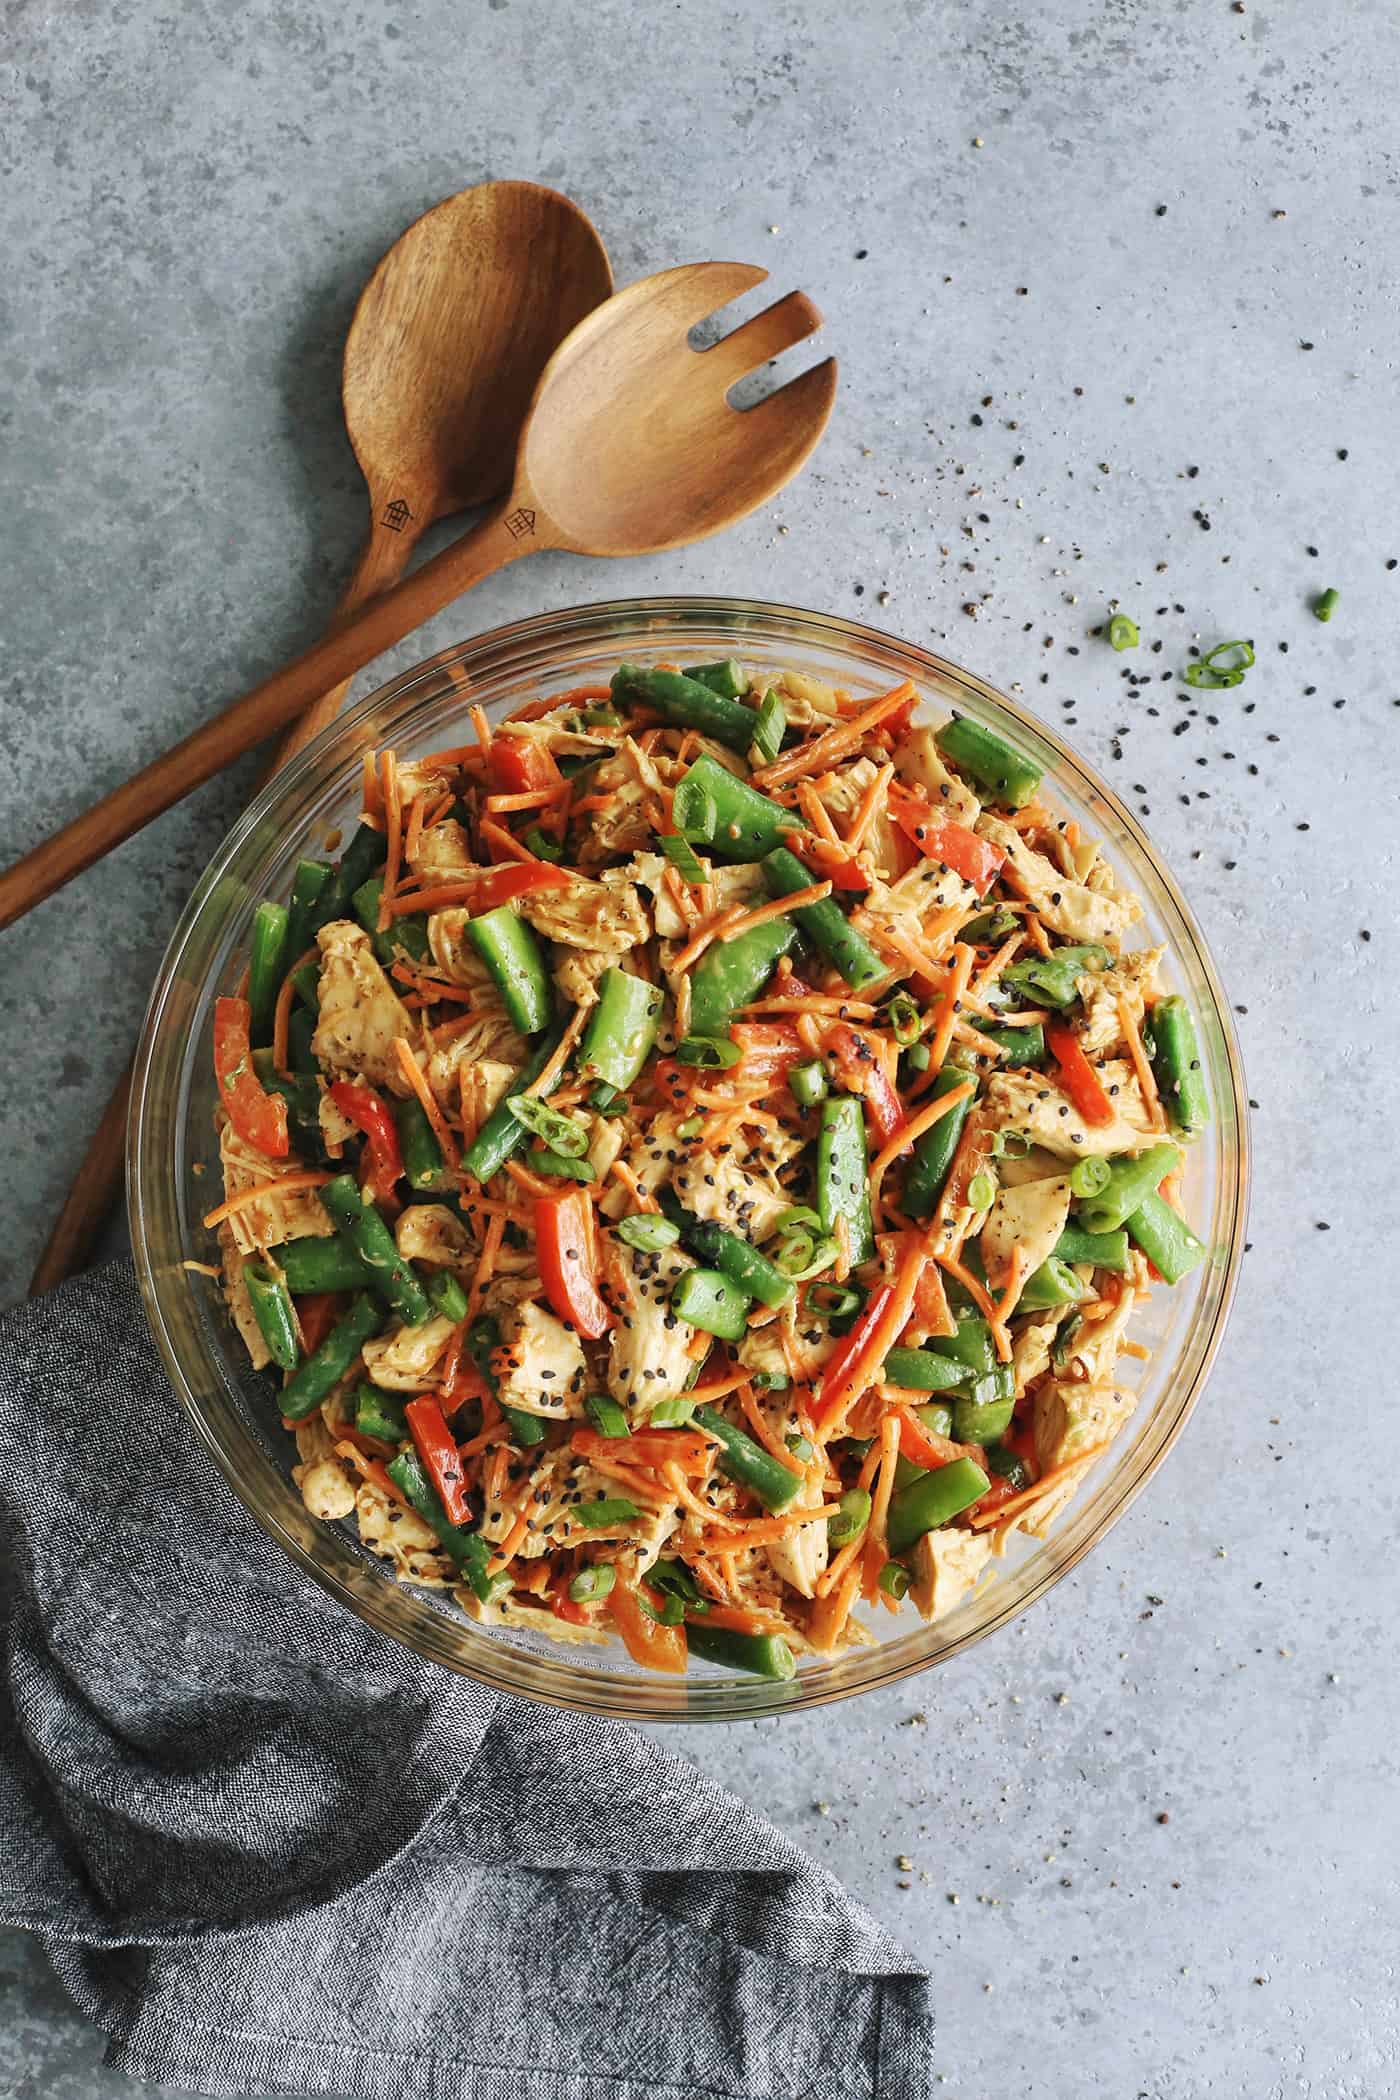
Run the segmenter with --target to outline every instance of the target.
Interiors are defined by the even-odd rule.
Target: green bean
[[[373,1274],[373,1287],[408,1326],[422,1325],[431,1315],[431,1303],[410,1262],[399,1254],[387,1224],[373,1202],[364,1197],[352,1176],[344,1173],[319,1189],[319,1199],[345,1242],[362,1259]]]
[[[293,961],[300,957],[311,944],[319,921],[319,902],[333,876],[327,863],[306,859],[298,862],[293,882],[288,912],[287,959]]]
[[[293,1010],[289,1018],[288,1031],[289,1059],[294,1072],[314,1078],[320,1068],[313,1049],[313,1041],[317,1026],[317,1015],[302,1006]]]
[[[287,1371],[294,1369],[300,1355],[295,1318],[290,1295],[284,1280],[264,1261],[254,1259],[243,1262],[242,1277],[257,1324],[274,1362]]]
[[[941,1526],[985,1495],[990,1484],[987,1474],[973,1460],[963,1457],[926,1474],[891,1497],[887,1523],[887,1544],[892,1557],[905,1553],[926,1533]]]
[[[968,1365],[930,1349],[897,1347],[890,1350],[885,1359],[882,1376],[886,1382],[909,1389],[927,1392],[948,1391],[966,1384],[970,1375]]]
[[[830,896],[813,904],[794,907],[792,916],[814,945],[831,963],[856,992],[889,975],[888,966]],[[771,896],[780,897],[811,887],[814,877],[787,847],[779,847],[764,857],[760,867]]]
[[[462,1574],[480,1602],[489,1602],[493,1593],[493,1584],[487,1571],[491,1550],[477,1532],[464,1529],[453,1523],[416,1452],[405,1451],[387,1465],[387,1471],[397,1487],[434,1532],[440,1544]]]
[[[295,1295],[370,1289],[373,1283],[372,1270],[337,1233],[330,1236],[308,1236],[286,1243],[272,1250],[271,1259],[281,1271],[291,1292]]]
[[[670,725],[692,728],[741,753],[748,751],[757,717],[754,709],[722,694],[709,685],[680,672],[649,670],[634,664],[622,664],[611,681],[614,698],[621,702],[638,702],[652,709]]]
[[[632,1087],[640,1074],[656,1040],[664,998],[663,989],[645,979],[610,966],[599,980],[599,999],[591,1013],[580,1044],[579,1069],[585,1075],[592,1075],[623,1093]]]
[[[705,685],[711,691],[726,699],[739,699],[748,691],[748,680],[740,664],[733,658],[683,668],[682,676]]]
[[[378,1332],[383,1320],[382,1307],[370,1293],[357,1294],[344,1316],[292,1374],[279,1398],[281,1412],[286,1419],[301,1420],[318,1408],[344,1376],[352,1369],[365,1342]]]
[[[1085,1230],[1096,1234],[1115,1231],[1124,1225],[1146,1196],[1156,1190],[1162,1180],[1180,1165],[1181,1155],[1177,1146],[1162,1142],[1138,1154],[1122,1155],[1110,1161],[1110,1179],[1099,1195],[1080,1205],[1079,1219]]]
[[[986,794],[1016,810],[1031,800],[1040,784],[1041,772],[1031,761],[983,725],[964,717],[957,717],[937,733],[935,740],[941,752],[973,780]]]
[[[469,921],[466,930],[501,994],[511,1020],[522,1035],[534,1034],[549,1025],[553,1003],[551,982],[543,953],[529,923],[506,904]]]
[[[852,1489],[841,1493],[838,1514],[828,1519],[828,1538],[830,1544],[838,1547],[848,1543],[866,1529],[872,1513],[872,1499],[867,1490]]]
[[[998,1070],[1015,1067],[1038,1068],[1045,1065],[1047,1052],[1043,1024],[1036,1023],[1021,1027],[983,1027],[975,1023],[980,1033],[1002,1048],[1004,1056],[998,1063]]]
[[[350,908],[353,894],[386,859],[386,844],[384,835],[370,826],[360,824],[349,842],[336,869],[322,891],[315,912],[315,923],[319,926],[344,917]]]
[[[677,785],[673,800],[673,819],[678,830],[705,845],[710,852],[734,861],[759,861],[792,835],[808,829],[803,818],[741,781],[707,753],[697,758]]]
[[[428,960],[431,953],[427,917],[423,914],[397,914],[385,931],[378,930],[384,877],[376,875],[360,886],[352,898],[352,907],[363,928],[369,933],[376,958],[387,969],[400,953],[416,963]]]
[[[1204,1244],[1169,1205],[1154,1191],[1145,1197],[1139,1207],[1127,1220],[1127,1232],[1168,1284],[1173,1285],[1195,1269],[1205,1259],[1207,1250]]]
[[[806,1063],[792,1067],[788,1075],[788,1085],[798,1105],[806,1110],[814,1107],[829,1093],[829,1084],[825,1068],[819,1060],[813,1060]]]
[[[1102,1233],[1089,1233],[1073,1223],[1065,1228],[1053,1252],[1056,1259],[1069,1264],[1089,1263],[1097,1267],[1120,1273],[1126,1272],[1128,1264],[1127,1232],[1121,1229]]]
[[[409,1432],[404,1412],[404,1403],[394,1395],[383,1391],[366,1380],[357,1387],[354,1397],[353,1410],[354,1426],[359,1433],[394,1447],[408,1440]]]
[[[255,908],[250,939],[248,997],[251,1010],[251,1035],[255,1042],[270,1039],[277,996],[284,976],[288,959],[288,912],[282,905],[265,899]]]
[[[782,1464],[745,1432],[729,1422],[712,1407],[703,1406],[696,1409],[694,1421],[721,1444],[718,1465],[727,1476],[753,1493],[770,1513],[779,1514],[789,1506],[804,1485],[804,1476]]]
[[[683,1274],[673,1290],[670,1303],[672,1312],[693,1327],[727,1340],[740,1340],[746,1331],[750,1300],[744,1292],[719,1270],[692,1267]]]
[[[953,1436],[960,1443],[980,1445],[999,1439],[1010,1425],[1014,1409],[1014,1399],[1010,1397],[980,1402],[973,1398],[960,1395],[954,1398],[952,1410]]]
[[[782,916],[749,929],[730,941],[716,940],[706,950],[691,976],[691,1029],[694,1034],[719,1035],[726,1033],[736,1009],[759,997],[780,958],[794,947],[800,936],[795,922]]]
[[[1209,1098],[1203,1077],[1195,1028],[1189,1006],[1178,994],[1161,999],[1151,1010],[1151,1031],[1154,1041],[1153,1066],[1159,1092],[1176,1129],[1187,1136],[1209,1123]]]
[[[1001,984],[1017,999],[1062,1009],[1071,1005],[1078,996],[1077,978],[1103,970],[1109,961],[1108,950],[1096,943],[1063,946],[1047,956],[1031,955],[1010,966],[1003,974]]]
[[[816,1176],[817,1208],[824,1235],[835,1235],[837,1217],[845,1217],[849,1235],[850,1265],[856,1268],[873,1256],[875,1248],[870,1201],[865,1123],[861,1102],[851,1095],[837,1094],[822,1103],[818,1142]]]
[[[527,1133],[524,1125],[511,1111],[509,1100],[534,1084],[551,1060],[561,1038],[562,1030],[553,1028],[543,1039],[512,1084],[506,1096],[492,1112],[463,1156],[462,1167],[479,1182],[485,1184],[524,1143]],[[560,1073],[545,1091],[551,1093],[559,1082]]]
[[[1053,1253],[1027,1278],[1017,1302],[1017,1309],[1025,1311],[1044,1310],[1077,1303],[1094,1294],[1081,1284],[1072,1267],[1062,1258]]]
[[[394,1102],[393,1114],[406,1176],[412,1189],[420,1192],[438,1189],[443,1184],[445,1164],[440,1145],[421,1103],[415,1095]]]
[[[434,1309],[438,1314],[457,1323],[465,1319],[468,1309],[468,1298],[459,1280],[450,1270],[442,1269],[431,1274],[426,1287],[427,1294]]]
[[[749,1298],[777,1308],[790,1303],[795,1294],[795,1284],[772,1260],[747,1240],[712,1221],[701,1219],[677,1207],[673,1215],[690,1250],[702,1261],[720,1271]]]
[[[796,1661],[788,1642],[781,1635],[745,1633],[726,1628],[710,1627],[702,1621],[688,1620],[686,1626],[688,1651],[701,1659],[772,1681],[788,1681],[796,1675]]]
[[[931,1217],[940,1195],[976,1094],[967,1096],[936,1121],[914,1144],[912,1159],[904,1177],[901,1206],[910,1218],[921,1220]],[[965,1083],[970,1074],[949,1063],[940,1070],[928,1097],[931,1102]]]
[[[1026,1462],[1016,1453],[1003,1444],[993,1442],[985,1447],[984,1453],[987,1470],[998,1477],[1005,1479],[1013,1490],[1019,1492],[1031,1484],[1030,1472]]]

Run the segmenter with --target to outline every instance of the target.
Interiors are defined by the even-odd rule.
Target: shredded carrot
[[[528,863],[538,862],[542,857],[533,853],[504,826],[490,818],[482,817],[478,827],[483,846],[498,849],[498,855]]]
[[[711,1530],[733,1534],[733,1543],[742,1546],[751,1546],[776,1541],[811,1522],[825,1520],[839,1515],[841,1507],[839,1501],[828,1505],[790,1509],[779,1516],[739,1520],[720,1516],[711,1511]]]
[[[741,1407],[756,1438],[773,1457],[787,1468],[792,1469],[792,1456],[767,1423],[759,1406],[751,1383],[746,1380],[739,1389]]]
[[[894,765],[886,765],[879,770],[865,792],[846,831],[844,843],[852,854],[859,851],[884,806],[894,774]]]
[[[551,1056],[532,1082],[522,1091],[525,1096],[543,1097],[565,1065],[587,1021],[589,1011],[580,1005],[574,1011]]]
[[[1135,1341],[1120,1341],[1119,1347],[1121,1352],[1135,1359],[1144,1361],[1149,1360],[1151,1352],[1145,1345]]]
[[[881,1422],[879,1443],[880,1457],[869,1523],[866,1530],[863,1557],[862,1591],[868,1600],[873,1600],[878,1591],[878,1576],[887,1556],[886,1529],[888,1512],[899,1453],[900,1421],[896,1413],[888,1413]]]
[[[822,901],[830,896],[833,887],[829,879],[773,899],[733,919],[725,928],[726,939],[734,938],[787,913]]]
[[[498,1211],[489,1218],[468,1296],[467,1324],[473,1322],[478,1317],[485,1289],[494,1275],[497,1258],[502,1244],[506,1219]]]
[[[493,740],[493,733],[484,709],[480,703],[475,703],[468,710],[468,715],[476,732],[481,751],[489,755]]]
[[[290,966],[279,990],[274,1011],[272,1058],[274,1069],[285,1076],[289,1070],[289,1022],[296,989],[293,980],[294,973],[319,956],[319,947],[314,943]]]
[[[544,1196],[556,1192],[551,1182],[535,1174],[517,1160],[511,1159],[505,1162],[504,1170],[511,1180],[533,1198]]]
[[[1001,1320],[998,1309],[985,1288],[957,1257],[950,1253],[941,1251],[934,1254],[939,1266],[956,1279],[972,1298],[990,1327],[999,1360],[1006,1363],[1011,1357],[1011,1348],[1009,1336]]]
[[[227,1197],[222,1203],[205,1215],[202,1222],[206,1228],[213,1227],[235,1213],[269,1196],[286,1196],[305,1192],[324,1186],[332,1177],[328,1172],[303,1168],[279,1178],[253,1184]]]
[[[528,1526],[528,1502],[516,1517],[509,1531],[488,1563],[487,1570],[488,1576],[498,1573],[506,1567],[526,1537]]]
[[[1049,1488],[1102,1454],[1109,1446],[1108,1439],[1065,1461],[1045,1474],[1036,1482],[987,1511],[971,1515],[968,1520],[973,1529],[981,1530],[1000,1524],[1028,1507]]]
[[[998,981],[1005,969],[1014,958],[1025,936],[1021,929],[1016,929],[1007,937],[977,974],[970,988],[977,1000],[985,1000],[987,993]]]
[[[879,1009],[867,1002],[832,994],[809,993],[800,997],[790,996],[777,996],[761,999],[736,1009],[738,1016],[750,1016],[768,1014],[831,1014],[850,1019],[874,1019]]]
[[[974,959],[974,950],[959,941],[954,946],[934,1034],[931,1041],[929,1070],[936,1073],[944,1064],[951,1041],[957,1006],[968,983]]]
[[[996,1302],[996,1322],[1004,1327],[1015,1307],[1026,1279],[1024,1248],[1018,1240],[1012,1248],[1007,1267],[1007,1273]]]
[[[818,1597],[809,1616],[807,1631],[810,1644],[818,1653],[828,1653],[835,1648],[844,1630],[861,1578],[858,1541],[854,1542],[857,1549],[843,1569],[839,1585],[829,1593],[823,1593],[818,1585]]]
[[[438,1105],[426,1078],[418,1064],[410,1045],[402,1036],[394,1041],[394,1054],[400,1070],[422,1107],[449,1167],[456,1169],[460,1156],[456,1141]]]
[[[828,767],[859,747],[862,737],[909,700],[914,692],[912,681],[906,680],[809,744],[801,745],[753,775],[754,784],[765,790]]]
[[[386,930],[390,922],[392,901],[401,875],[402,833],[402,814],[395,753],[385,749],[380,758],[381,785],[386,821],[386,862],[378,918],[378,930]]]
[[[814,782],[805,779],[797,783],[796,792],[799,807],[821,840],[831,845],[844,849],[844,844]]]
[[[1143,1097],[1151,1127],[1158,1132],[1166,1128],[1165,1119],[1151,1066],[1144,1048],[1138,1026],[1125,997],[1120,994],[1116,1000],[1116,1009],[1120,1027],[1125,1039]]]
[[[891,1163],[911,1146],[944,1115],[976,1091],[976,1080],[970,1078],[939,1097],[917,1113],[887,1141],[872,1163],[869,1176],[872,1203],[878,1202],[884,1175]]]
[[[1048,956],[1051,952],[1051,945],[1046,932],[1039,918],[1032,912],[1028,912],[1025,921],[1026,927],[1033,944],[1041,956]]]
[[[488,796],[484,805],[487,812],[494,814],[521,813],[541,809],[558,801],[569,791],[567,781],[546,787],[518,793],[501,793]]]

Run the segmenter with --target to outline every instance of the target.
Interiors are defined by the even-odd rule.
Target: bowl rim
[[[883,654],[917,666],[908,675],[959,685],[1028,732],[1100,801],[1167,895],[1211,997],[1234,1108],[1232,1212],[1224,1224],[1223,1276],[1189,1389],[1157,1446],[1127,1477],[1111,1473],[1101,1485],[1115,1490],[1096,1524],[1021,1594],[1007,1581],[1005,1605],[950,1640],[936,1653],[897,1659],[885,1648],[885,1666],[861,1682],[763,1684],[751,1680],[638,1676],[628,1685],[670,1688],[722,1687],[729,1700],[658,1704],[542,1689],[487,1666],[495,1643],[483,1636],[481,1662],[438,1653],[426,1658],[487,1688],[566,1710],[650,1721],[723,1722],[805,1711],[886,1688],[954,1658],[1042,1599],[1114,1528],[1173,1449],[1209,1380],[1234,1304],[1244,1250],[1251,1189],[1252,1148],[1243,1062],[1229,1006],[1208,943],[1178,884],[1129,807],[1057,730],[978,674],[912,641],[858,621],[776,601],[701,594],[662,594],[587,602],[527,615],[442,648],[372,690],[338,716],[263,787],[213,852],[166,946],[148,1005],[136,1061],[126,1139],[128,1226],[146,1319],[181,1409],[244,1508],[305,1574],[373,1630],[425,1654],[379,1616],[334,1569],[317,1560],[258,1498],[198,1402],[166,1317],[146,1227],[145,1150],[152,1113],[151,1069],[179,957],[225,868],[283,801],[324,771],[351,785],[356,739],[370,718],[405,712],[416,691],[449,667],[469,684],[472,666],[529,642],[596,640],[606,633],[636,636],[647,623],[745,628],[793,642],[828,640],[875,664]],[[344,758],[332,765],[332,754],[343,744]],[[599,1688],[617,1682],[599,1675]]]

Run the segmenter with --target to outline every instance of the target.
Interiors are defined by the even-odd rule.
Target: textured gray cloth
[[[621,1726],[505,1700],[421,1663],[335,1606],[263,1537],[195,1445],[149,1341],[130,1267],[118,1264],[23,1309],[0,1326],[0,1554],[3,1558],[3,1685],[0,1694],[0,1919],[38,1933],[75,2002],[110,2034],[109,2062],[128,2073],[213,2093],[326,2092],[384,2100],[619,2100],[666,2095],[926,2100],[933,2034],[925,1977],[882,1929],[779,1833],[667,1750]]]

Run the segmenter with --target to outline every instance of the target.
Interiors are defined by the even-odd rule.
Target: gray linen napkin
[[[0,1919],[37,1933],[79,2008],[110,2034],[109,2064],[133,2075],[214,2093],[325,2092],[382,2100],[651,2100],[658,2095],[926,2100],[933,2035],[925,1976],[879,1926],[777,1831],[657,1743],[620,1726],[495,1696],[419,1661],[343,1612],[265,1540],[195,1444],[149,1342],[130,1265],[116,1264],[22,1309],[0,1325],[0,1604]]]

